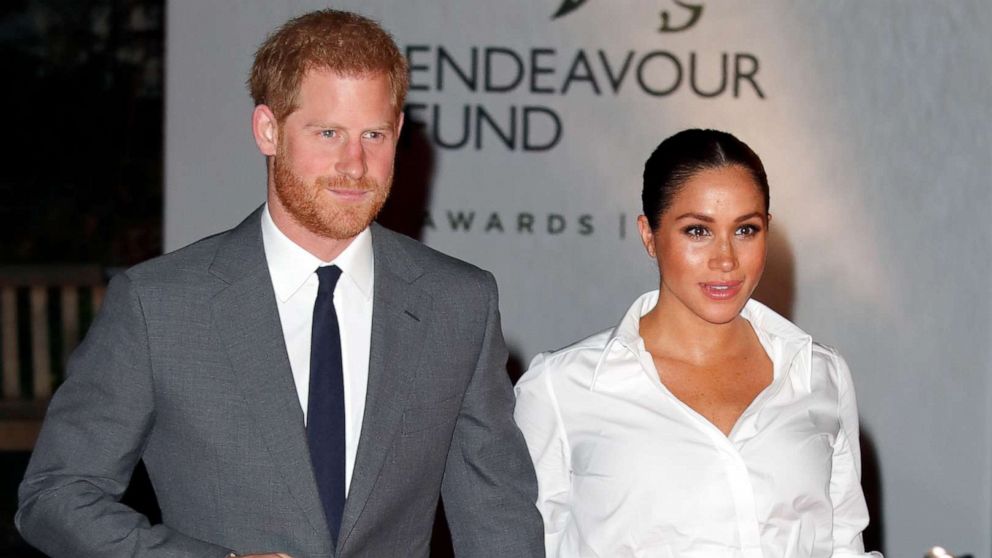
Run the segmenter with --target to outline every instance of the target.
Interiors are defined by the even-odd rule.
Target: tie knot
[[[316,271],[319,281],[318,292],[327,293],[332,293],[340,276],[341,276],[342,270],[335,265],[318,267]]]

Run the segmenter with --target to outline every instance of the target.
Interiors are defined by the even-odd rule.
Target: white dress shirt
[[[345,488],[347,494],[354,466],[364,413],[367,387],[373,301],[373,257],[371,233],[368,228],[361,232],[341,254],[331,262],[324,262],[293,242],[275,225],[266,206],[261,219],[263,245],[275,294],[285,342],[296,388],[305,421],[308,405],[312,319],[319,281],[315,272],[318,267],[335,264],[343,271],[334,291],[334,305],[340,329],[346,425]]]
[[[676,397],[661,382],[651,356],[639,334],[639,319],[657,304],[657,291],[640,296],[616,327],[558,351],[537,356],[517,385],[515,418],[526,439],[538,475],[540,508],[545,524],[548,557],[771,558],[833,558],[878,555],[864,553],[861,534],[869,519],[860,483],[857,406],[847,365],[835,351],[813,342],[802,330],[756,301],[749,301],[741,315],[750,322],[775,367],[773,381],[746,409],[728,436]]]

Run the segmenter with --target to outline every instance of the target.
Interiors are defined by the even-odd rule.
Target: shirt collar
[[[637,298],[624,315],[611,336],[610,343],[616,341],[621,343],[629,349],[633,349],[644,343],[639,333],[640,319],[654,308],[658,301],[660,291],[656,290],[644,294]]]
[[[300,289],[313,274],[317,267],[334,264],[341,268],[343,276],[348,278],[367,299],[371,299],[373,282],[373,256],[371,232],[369,228],[364,229],[333,261],[324,262],[288,238],[276,225],[272,219],[266,203],[261,220],[263,245],[274,290],[277,297],[281,302],[286,302]]]
[[[740,315],[749,321],[759,333],[797,342],[806,342],[811,340],[807,333],[763,304],[753,299],[749,299]],[[636,345],[641,339],[639,332],[640,319],[654,308],[658,302],[659,294],[658,289],[642,295],[635,300],[614,330],[610,338],[616,338],[628,345]]]
[[[811,360],[812,340],[810,336],[797,326],[756,300],[750,299],[742,310],[740,315],[749,321],[766,350],[774,361],[786,360],[790,361],[798,355],[804,358],[807,363]],[[644,350],[644,342],[639,333],[640,319],[654,308],[658,301],[659,291],[655,290],[642,295],[635,300],[614,329],[594,370],[591,389],[594,385],[613,343],[619,343],[635,356]],[[777,365],[776,373],[780,372]]]
[[[589,388],[594,391],[601,371],[611,352],[613,344],[617,343],[624,347],[630,354],[639,357],[645,349],[644,343],[639,333],[640,319],[657,305],[659,291],[655,290],[644,294],[637,298],[625,313],[620,322],[614,329],[606,343],[594,369]]]
[[[761,303],[751,298],[742,310],[741,315],[750,322],[760,341],[774,363],[774,377],[777,379],[795,368],[798,372],[794,377],[802,383],[807,390],[812,388],[811,374],[812,352],[812,339],[810,335],[788,320]]]
[[[766,336],[777,339],[788,344],[806,345],[812,342],[811,336],[803,330],[768,307],[752,298],[741,311],[741,316],[748,320],[759,336]]]

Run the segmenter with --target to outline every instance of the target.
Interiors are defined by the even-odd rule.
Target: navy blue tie
[[[320,496],[332,542],[337,541],[345,499],[345,410],[340,333],[337,317],[333,302],[335,286],[341,274],[341,269],[334,265],[317,268],[319,286],[313,312],[308,408],[306,429],[311,458]]]

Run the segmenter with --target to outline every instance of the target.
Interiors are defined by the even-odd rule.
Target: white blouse
[[[525,437],[540,481],[538,504],[544,519],[548,557],[773,558],[833,558],[878,555],[864,553],[861,533],[869,521],[860,481],[857,405],[847,365],[833,349],[814,343],[802,330],[756,301],[749,301],[741,314],[751,324],[774,365],[774,379],[746,409],[727,437],[706,419],[675,397],[660,381],[652,359],[639,334],[639,319],[657,304],[657,291],[640,296],[616,327],[558,351],[537,356],[516,387],[515,420]]]

